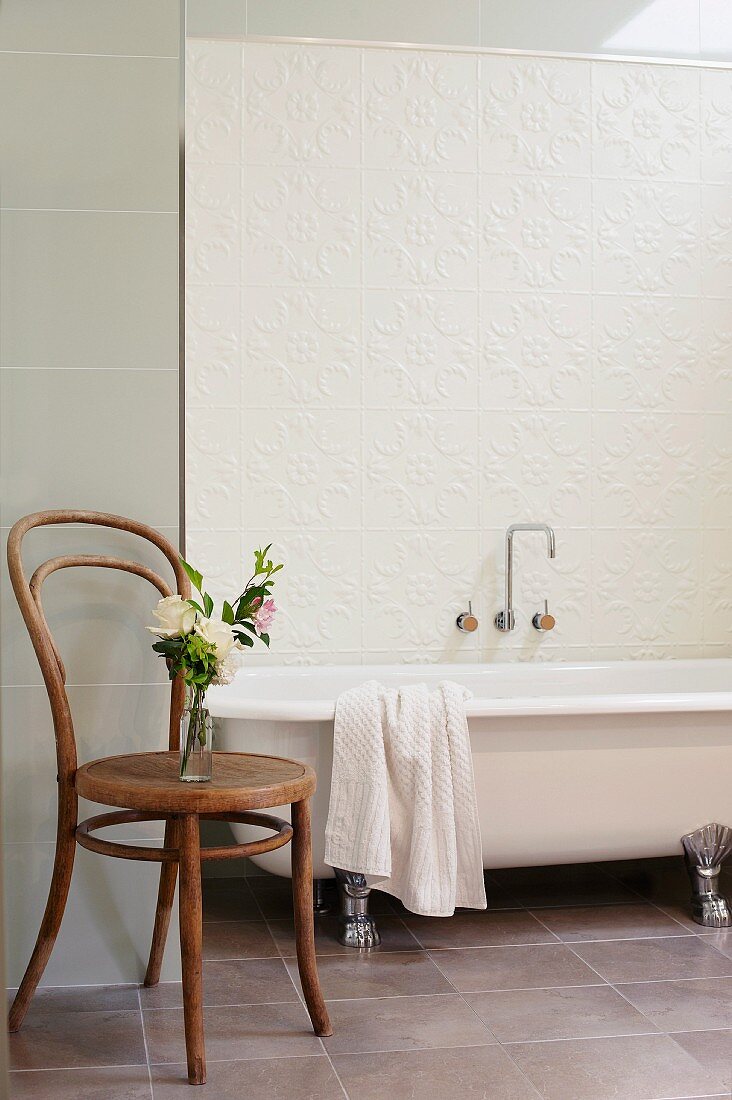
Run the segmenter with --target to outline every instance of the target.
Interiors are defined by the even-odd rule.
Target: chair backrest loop
[[[29,583],[24,572],[22,560],[22,545],[25,535],[34,528],[59,524],[88,524],[124,531],[138,536],[157,546],[173,568],[177,592],[184,598],[190,598],[190,584],[176,549],[164,535],[147,525],[118,515],[82,510],[53,510],[34,513],[18,520],[10,531],[7,547],[9,572],[13,589],[39,663],[48,694],[53,718],[60,785],[72,783],[77,764],[76,746],[71,713],[65,688],[66,675],[63,663],[45,617],[41,596],[42,585],[49,575],[58,570],[77,566],[98,567],[125,571],[147,580],[164,596],[172,595],[171,586],[152,569],[136,561],[101,555],[66,555],[48,559],[35,570]],[[169,733],[169,748],[177,748],[179,722],[184,700],[184,685],[178,677],[172,684]]]

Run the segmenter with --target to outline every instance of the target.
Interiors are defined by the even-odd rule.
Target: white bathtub
[[[230,686],[210,690],[210,708],[217,720],[217,749],[271,753],[305,761],[315,768],[319,782],[313,805],[314,872],[317,877],[330,877],[333,871],[322,861],[332,759],[332,736],[335,699],[341,691],[373,677],[389,685],[450,679],[465,684],[474,694],[467,707],[480,812],[485,868],[669,855],[680,852],[679,837],[712,820],[732,825],[732,660],[709,660],[549,664],[299,667],[272,667],[241,671]],[[288,847],[256,858],[256,863],[277,874],[290,875]],[[240,841],[256,835],[250,826],[232,826]]]

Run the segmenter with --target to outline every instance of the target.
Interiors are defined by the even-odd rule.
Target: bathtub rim
[[[593,693],[540,696],[517,695],[499,698],[473,696],[465,702],[467,718],[694,712],[715,712],[732,711],[732,691],[697,691],[688,689],[683,691]],[[283,665],[272,665],[240,669],[232,686],[212,688],[208,696],[209,709],[215,718],[266,721],[307,722],[332,722],[335,715],[335,700],[333,696],[316,699],[264,699],[246,698],[236,690],[248,680],[263,676],[270,680],[296,675],[302,677],[310,670],[315,676],[343,668],[363,668],[365,680],[393,674],[399,665],[313,665],[306,669]],[[517,663],[508,663],[499,665],[464,664],[458,665],[423,665],[442,679],[449,679],[451,672],[458,680],[462,672],[474,673],[489,669],[493,674],[504,668],[515,674]],[[630,662],[541,662],[541,670],[564,672],[611,670]],[[724,667],[729,670],[732,683],[732,661],[728,658],[700,658],[675,661],[681,670],[692,672],[697,665]],[[646,666],[651,671],[660,665],[668,672],[669,661],[632,662]],[[520,666],[528,679],[532,665],[528,663]],[[404,669],[413,674],[415,665],[406,665]]]

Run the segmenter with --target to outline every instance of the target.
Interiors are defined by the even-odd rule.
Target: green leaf
[[[207,593],[203,593],[204,607],[204,611],[206,616],[210,618],[214,608],[214,602],[211,596]]]
[[[204,614],[202,607],[194,600],[191,599],[186,601],[188,604],[201,614]]]
[[[179,560],[185,571],[189,579],[198,592],[202,593],[203,575],[191,566],[180,556]]]
[[[262,642],[269,648],[270,642],[270,637],[267,633],[263,633],[259,635]]]
[[[234,611],[231,605],[228,601],[224,600],[222,610],[222,621],[230,625],[234,625]]]
[[[236,634],[236,636],[238,641],[243,645],[247,647],[253,647],[254,643],[253,638],[249,635],[244,634],[240,632]]]

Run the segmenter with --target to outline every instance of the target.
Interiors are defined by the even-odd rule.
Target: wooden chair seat
[[[18,1031],[53,949],[66,906],[77,843],[101,855],[161,863],[160,882],[145,986],[155,985],[159,980],[177,878],[180,882],[179,909],[184,1021],[189,1082],[202,1085],[206,1078],[202,996],[202,861],[252,855],[292,844],[292,883],[297,958],[305,1003],[316,1035],[333,1034],[318,980],[314,941],[310,800],[316,785],[315,772],[306,765],[282,758],[240,753],[214,753],[212,781],[188,784],[179,780],[179,726],[184,700],[184,685],[179,676],[172,682],[168,751],[116,756],[95,760],[78,767],[72,717],[65,685],[65,669],[45,619],[41,598],[42,582],[59,570],[77,566],[124,570],[150,581],[162,596],[171,596],[171,587],[161,576],[137,562],[95,555],[58,556],[40,565],[28,582],[22,565],[21,542],[30,529],[51,524],[92,524],[132,533],[159,547],[173,569],[178,594],[190,598],[190,585],[175,548],[157,530],[123,517],[88,511],[48,511],[28,516],[14,524],[8,539],[8,561],[12,584],[44,677],[53,716],[56,739],[58,814],[56,853],[47,903],[35,947],[9,1013],[9,1031]],[[249,823],[272,830],[272,834],[246,844],[200,849],[200,818],[213,818]],[[129,821],[165,819],[163,848],[121,843],[94,836],[97,830]],[[119,809],[78,822],[78,796]],[[292,823],[261,811],[290,804]]]
[[[159,813],[235,813],[290,804],[311,796],[315,788],[315,773],[307,765],[284,758],[232,752],[213,754],[213,778],[205,783],[182,783],[179,778],[179,753],[169,751],[132,754],[103,758],[83,764],[76,772],[75,784],[78,795],[97,803]]]

